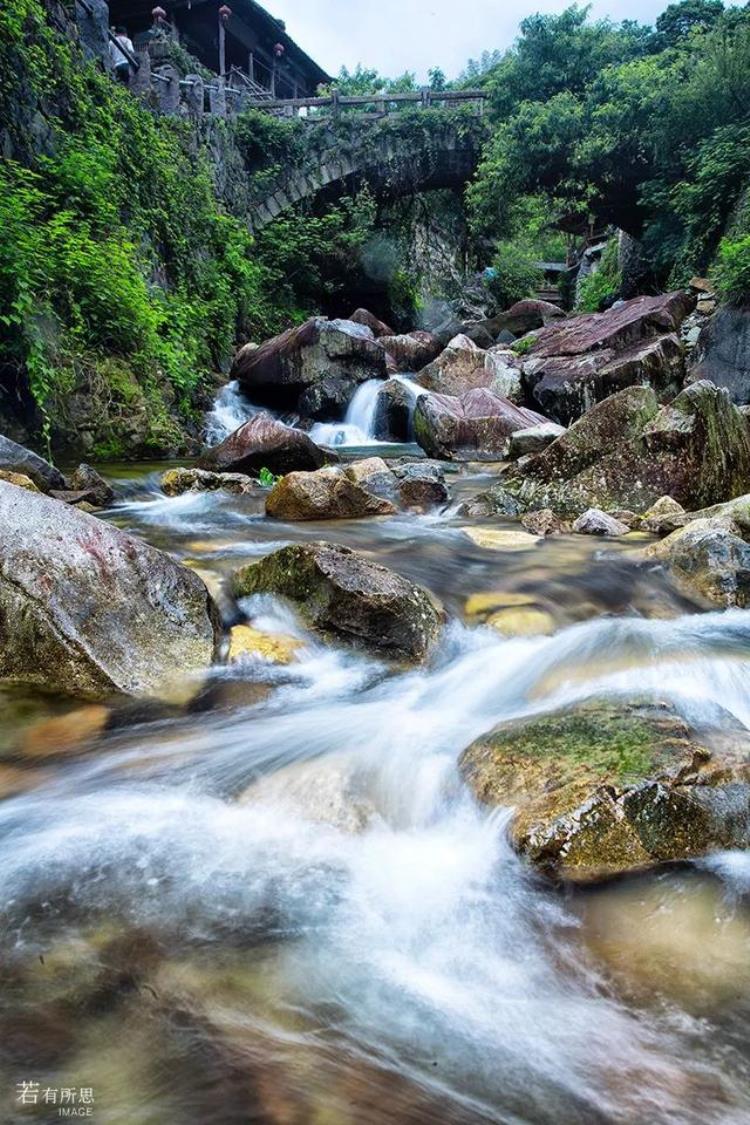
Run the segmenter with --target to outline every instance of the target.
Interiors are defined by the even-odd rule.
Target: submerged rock
[[[728,517],[714,517],[706,519],[697,519],[646,549],[645,557],[665,564],[679,585],[687,591],[720,606],[736,606],[744,608],[750,605],[750,546],[738,535],[739,529]]]
[[[266,514],[272,518],[290,520],[309,520],[354,519],[370,516],[395,514],[396,508],[392,502],[367,490],[359,485],[338,467],[330,467],[314,472],[297,472],[289,473],[276,483],[266,500]]]
[[[238,355],[229,377],[238,380],[252,401],[295,412],[323,421],[341,418],[358,384],[373,378],[385,378],[387,373],[386,352],[369,327],[356,322],[315,317],[266,342],[248,356]]]
[[[251,493],[255,487],[254,480],[242,473],[218,473],[195,468],[176,468],[165,471],[160,480],[160,485],[163,492],[170,497],[178,496],[190,491],[199,492],[223,490],[236,494]]]
[[[21,474],[31,479],[40,491],[47,492],[53,489],[63,490],[67,488],[67,484],[63,474],[43,458],[25,447],[20,445],[8,438],[0,435],[0,470]]]
[[[91,466],[85,463],[81,463],[71,476],[68,483],[71,490],[88,493],[92,498],[92,502],[100,507],[105,507],[115,498],[115,492],[112,486]]]
[[[390,656],[422,660],[436,641],[440,626],[440,617],[427,592],[396,574],[346,547],[321,542],[286,547],[242,569],[234,577],[234,591],[237,597],[260,593],[271,593],[293,601],[309,625],[322,632],[337,635],[348,641]]]
[[[510,833],[517,849],[542,870],[574,880],[585,881],[670,860],[694,858],[720,848],[750,844],[750,756],[746,735],[738,732],[736,744],[713,753],[671,707],[652,703],[595,700],[550,714],[503,724],[478,740],[462,755],[460,769],[478,798],[485,804],[516,807]]]
[[[286,425],[264,412],[255,415],[215,447],[204,452],[198,463],[198,468],[215,472],[243,473],[256,476],[264,468],[275,474],[282,474],[294,471],[308,471],[322,467],[329,456],[301,430]]]
[[[189,675],[206,670],[217,652],[219,633],[218,615],[201,578],[140,539],[51,499],[0,482],[0,638],[0,680],[25,683],[69,695],[96,698],[112,693],[155,694],[177,674]]]
[[[414,415],[414,428],[417,441],[429,456],[445,460],[498,459],[503,455],[509,437],[513,432],[546,422],[545,418],[485,389],[477,388],[459,397],[440,394],[425,394],[418,399]]]
[[[580,516],[572,525],[573,533],[610,537],[615,537],[627,534],[630,530],[629,526],[600,509],[590,508]]]

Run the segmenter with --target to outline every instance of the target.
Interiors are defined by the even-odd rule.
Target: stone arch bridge
[[[328,118],[305,118],[303,154],[280,170],[273,183],[253,192],[253,227],[258,231],[300,200],[349,194],[366,183],[378,198],[387,199],[440,188],[460,189],[474,176],[487,130],[481,111],[485,94],[473,90],[442,95],[439,105],[430,104],[423,94],[399,95],[399,100],[420,102],[400,113],[374,112],[333,113]],[[305,101],[265,103],[262,109],[316,105],[329,99],[316,98]],[[340,99],[342,103],[373,101],[365,98]]]

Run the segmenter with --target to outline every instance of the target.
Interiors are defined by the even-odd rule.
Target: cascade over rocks
[[[714,314],[700,333],[689,375],[690,381],[707,380],[728,390],[733,402],[737,404],[750,404],[750,309],[724,306]]]
[[[637,297],[605,312],[576,316],[551,323],[529,338],[530,346],[523,364],[523,381],[527,394],[554,420],[567,424],[579,417],[592,405],[624,387],[646,382],[662,396],[677,392],[682,380],[684,361],[683,347],[678,334],[683,320],[695,305],[695,297],[682,291],[654,297]]]
[[[0,681],[33,685],[60,694],[96,698],[115,693],[134,695],[157,693],[177,672],[188,675],[205,671],[218,653],[219,617],[202,579],[158,550],[100,520],[47,497],[0,482],[0,670]]]
[[[68,487],[63,474],[43,458],[32,451],[6,437],[0,435],[0,470],[18,473],[31,479],[42,492],[47,492],[53,489],[64,490]]]
[[[477,388],[459,397],[440,394],[425,394],[418,399],[414,415],[414,428],[417,441],[429,456],[444,460],[459,459],[498,459],[502,456],[510,433],[547,422],[547,418],[519,406],[487,389]]]
[[[343,546],[319,542],[286,547],[238,571],[234,580],[234,591],[237,598],[258,593],[268,593],[287,598],[295,604],[308,624],[325,634],[333,634],[362,647],[391,657],[423,660],[437,639],[441,623],[439,614],[426,591],[386,568]]]
[[[477,796],[484,804],[516,807],[510,834],[515,847],[541,870],[575,881],[586,881],[671,860],[691,859],[721,848],[746,847],[750,844],[750,746],[744,730],[729,744],[712,751],[671,707],[656,702],[592,700],[566,710],[501,725],[472,744],[462,756],[459,768]]]
[[[386,352],[369,327],[350,321],[315,317],[266,342],[249,354],[238,353],[229,377],[238,380],[251,400],[323,421],[340,418],[358,385],[372,378],[385,378],[387,373]]]
[[[244,473],[255,476],[263,467],[278,475],[297,470],[313,470],[321,467],[334,456],[322,450],[303,431],[286,425],[263,412],[255,415],[216,446],[204,452],[198,462],[199,468],[215,472]]]
[[[378,393],[373,426],[375,440],[395,442],[410,442],[413,438],[413,429],[412,418],[415,404],[413,392],[399,379],[389,379],[382,386]]]

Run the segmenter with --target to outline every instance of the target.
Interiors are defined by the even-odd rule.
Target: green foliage
[[[260,470],[258,476],[258,481],[261,487],[272,489],[280,478],[280,477],[274,474],[271,470],[264,466]]]
[[[750,233],[738,238],[723,238],[719,246],[716,261],[712,274],[717,291],[724,300],[734,305],[745,306],[750,305]]]
[[[536,258],[523,246],[511,241],[501,241],[498,245],[492,264],[494,273],[487,283],[490,292],[501,308],[507,308],[519,300],[533,295],[543,282],[543,274],[536,264]]]
[[[519,238],[517,216],[520,202],[529,196],[546,197],[550,215],[563,229],[583,231],[590,225],[616,225],[643,241],[658,281],[675,284],[708,266],[728,218],[750,174],[750,9],[723,9],[719,0],[687,0],[666,10],[656,33],[632,23],[589,22],[585,10],[574,6],[558,16],[535,16],[523,22],[520,40],[485,78],[492,95],[494,130],[468,198],[475,235],[481,240]]]
[[[618,243],[616,239],[611,239],[604,250],[598,269],[583,280],[580,289],[578,304],[579,310],[583,312],[596,312],[601,310],[607,302],[616,297],[622,283],[622,273],[619,267]]]
[[[517,356],[523,356],[529,353],[533,348],[537,341],[536,336],[531,335],[527,335],[511,344],[511,349]]]

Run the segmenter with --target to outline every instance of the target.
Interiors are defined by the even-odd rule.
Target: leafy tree
[[[707,31],[714,27],[724,12],[723,0],[679,0],[679,2],[670,4],[656,21],[656,30],[664,47],[674,46],[695,31]]]

